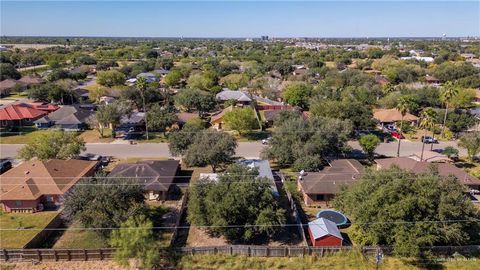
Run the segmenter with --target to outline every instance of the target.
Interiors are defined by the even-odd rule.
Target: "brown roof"
[[[414,173],[421,173],[428,172],[432,165],[437,168],[439,175],[444,176],[448,176],[452,175],[456,177],[462,184],[467,185],[480,185],[480,180],[477,178],[470,175],[464,171],[457,167],[449,163],[435,163],[423,162],[417,161],[413,159],[405,157],[398,157],[396,158],[390,158],[375,160],[379,168],[383,168],[387,169],[395,165],[401,169],[408,170]]]
[[[426,75],[425,78],[426,81],[429,82],[436,82],[440,81],[439,79],[434,76],[430,75]]]
[[[352,159],[342,159],[338,160],[335,160],[330,163],[331,166],[324,169],[320,172],[309,172],[301,178],[300,183],[304,192],[308,194],[335,194],[339,192],[341,187],[345,185],[349,185],[356,181],[359,175],[364,171],[364,167],[356,160]]]
[[[62,195],[80,180],[80,178],[87,175],[97,163],[93,161],[73,160],[53,160],[43,161],[35,160],[33,161],[27,161],[12,169],[6,172],[0,176],[0,200],[35,200],[44,195]]]
[[[177,118],[177,122],[181,123],[185,123],[190,120],[197,118],[199,118],[198,114],[197,113],[179,112],[180,113],[176,113]]]
[[[15,80],[11,79],[5,79],[7,80],[0,81],[0,91],[10,89],[16,86],[17,82]]]
[[[233,106],[230,106],[224,109],[220,112],[212,116],[210,122],[212,123],[221,122],[221,120],[226,113],[232,111],[233,111]]]
[[[168,191],[170,187],[173,183],[179,166],[179,160],[165,160],[159,161],[149,160],[145,160],[132,164],[119,164],[112,170],[108,176],[112,177],[128,179],[135,179],[137,183],[143,186],[145,190],[160,191]]]
[[[40,77],[32,76],[25,76],[23,77],[17,81],[19,83],[23,85],[32,85],[39,84],[43,83],[43,81]]]
[[[392,109],[378,109],[374,111],[374,113],[373,117],[377,120],[382,123],[386,123],[400,121],[402,120],[402,117],[401,112],[394,108]],[[418,121],[418,117],[415,116],[407,112],[403,118],[404,121]]]

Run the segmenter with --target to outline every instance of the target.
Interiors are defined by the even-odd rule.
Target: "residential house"
[[[48,112],[43,110],[35,109],[32,105],[24,103],[19,103],[17,104],[11,104],[4,107],[0,109],[0,127],[11,127],[27,125],[31,125],[36,120],[48,114]]]
[[[17,85],[17,81],[12,79],[5,79],[7,80],[0,81],[0,97],[3,97],[9,95],[13,88],[14,89]]]
[[[63,201],[63,195],[69,191],[76,183],[84,177],[88,177],[93,176],[97,163],[93,161],[73,160],[51,160],[43,161],[37,160],[27,161],[12,169],[0,175],[0,180],[1,184],[0,191],[0,200],[1,208],[6,212],[35,212],[47,209],[56,209],[62,205]]]
[[[216,99],[220,102],[223,102],[231,100],[235,100],[238,104],[247,105],[251,103],[252,99],[249,94],[239,90],[231,90],[224,88],[223,90],[216,95]]]
[[[243,165],[252,169],[254,168],[258,170],[258,178],[262,177],[267,179],[272,193],[277,198],[279,194],[271,168],[268,160],[252,159],[245,159],[243,160],[237,161],[237,163]],[[217,182],[220,174],[216,173],[201,173],[199,176],[200,179],[208,179],[211,181]]]
[[[89,100],[90,95],[90,91],[86,89],[81,88],[77,88],[72,91],[80,103],[81,102],[85,102]]]
[[[407,157],[417,161],[434,162],[451,162],[452,160],[445,155],[434,151],[425,150],[423,153],[423,157],[422,159],[422,154],[421,152],[417,152],[411,155],[407,156]]]
[[[37,128],[45,128],[56,127],[61,128],[65,130],[70,130],[74,131],[85,130],[88,126],[88,120],[96,114],[91,110],[81,108],[79,105],[65,105],[59,109],[35,121],[34,122]]]
[[[233,111],[234,106],[230,106],[211,116],[210,121],[212,127],[218,130],[222,130],[224,127],[225,123],[223,118],[226,113],[232,111]]]
[[[356,180],[364,170],[364,168],[357,160],[351,159],[339,159],[331,162],[330,165],[319,172],[311,172],[303,173],[299,176],[298,183],[298,188],[303,195],[303,198],[306,205],[324,204],[324,203],[328,204],[340,190],[342,186],[348,186],[355,182]]]
[[[264,110],[259,113],[263,116],[263,119],[266,123],[266,125],[271,127],[278,118],[283,111],[292,111],[298,113],[298,115],[301,115],[301,111],[291,107],[289,108],[288,108],[280,110]]]
[[[162,77],[166,76],[169,72],[170,71],[163,68],[159,68],[161,69],[157,69],[152,72],[159,75]]]
[[[169,192],[175,185],[175,179],[179,166],[179,160],[165,160],[159,161],[149,160],[145,160],[132,164],[119,164],[112,170],[108,176],[115,180],[119,181],[123,179],[127,180],[131,180],[143,187],[147,200],[166,200]]]
[[[180,112],[176,113],[176,123],[177,123],[179,127],[181,127],[186,123],[191,120],[199,118],[199,117],[198,113],[197,113]]]
[[[374,114],[373,115],[374,119],[378,121],[382,126],[382,127],[387,124],[390,124],[395,123],[402,120],[402,115],[399,110],[395,109],[397,108],[393,108],[391,109],[380,109],[374,110]],[[418,122],[418,117],[415,116],[409,113],[406,113],[403,117],[403,121],[407,121],[414,125]]]
[[[45,111],[48,113],[54,112],[60,108],[58,105],[49,103],[41,102],[32,102],[28,104],[35,109]]]
[[[425,76],[425,80],[427,84],[434,85],[440,85],[441,81],[437,78],[435,76],[429,75],[428,74]]]
[[[398,157],[396,158],[392,158],[380,159],[376,160],[377,165],[377,169],[387,169],[396,166],[402,169],[410,171],[418,174],[427,172],[432,169],[438,171],[438,174],[446,177],[451,175],[455,177],[458,181],[470,189],[480,189],[480,180],[476,177],[470,175],[461,169],[452,164],[448,163],[432,163],[424,161],[421,162],[407,157]]]
[[[41,77],[33,76],[25,76],[16,81],[20,84],[20,85],[26,88],[42,84],[44,81]]]
[[[308,223],[308,230],[312,246],[315,247],[321,247],[342,246],[343,238],[340,231],[335,223],[327,219],[323,218],[319,218],[315,220]]]
[[[158,77],[155,74],[151,73],[147,72],[149,73],[141,73],[136,76],[137,79],[142,78],[144,78],[148,83],[157,82],[159,81]]]
[[[145,112],[133,112],[127,115],[123,115],[120,120],[120,124],[118,128],[121,129],[128,129],[132,128],[137,129],[144,129],[145,123]]]

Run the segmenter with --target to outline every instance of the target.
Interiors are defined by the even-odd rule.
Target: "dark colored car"
[[[11,169],[12,168],[12,164],[10,160],[6,160],[4,159],[5,160],[1,160],[0,167],[1,165],[0,170],[0,174],[1,174]]]

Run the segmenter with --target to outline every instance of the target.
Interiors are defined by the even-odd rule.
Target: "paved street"
[[[125,144],[116,144],[96,143],[94,144],[86,144],[87,148],[86,152],[103,155],[123,157],[170,157],[167,143],[137,144],[133,145]],[[260,142],[240,142],[236,152],[237,156],[250,157],[260,157],[260,152],[263,147]],[[16,152],[23,146],[20,144],[2,144],[0,147],[0,158],[16,158]],[[402,141],[401,156],[409,155],[421,151],[422,144],[419,142]],[[389,156],[396,156],[397,142],[390,143],[383,143],[378,147],[376,152],[379,154]],[[461,157],[466,155],[466,150],[464,149],[458,148],[456,142],[442,142],[442,143],[434,145],[434,149],[442,149],[447,146],[453,146],[459,149]],[[361,149],[357,142],[350,142],[349,144],[355,149],[359,150]],[[424,149],[430,149],[430,145],[426,145]]]

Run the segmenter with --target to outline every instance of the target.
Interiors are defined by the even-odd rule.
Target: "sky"
[[[395,1],[388,0],[378,1],[245,1],[136,1],[132,0],[114,1],[25,1],[21,0],[11,1],[0,0],[0,34],[6,36],[100,36],[133,37],[257,37],[264,35],[275,37],[439,37],[445,33],[447,37],[470,36],[480,36],[480,0],[468,1]]]

